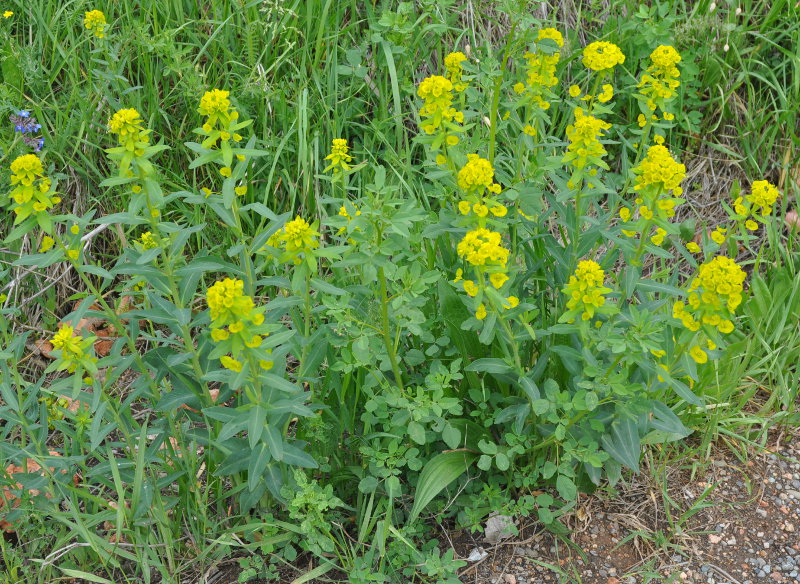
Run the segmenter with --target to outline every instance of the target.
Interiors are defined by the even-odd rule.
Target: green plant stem
[[[387,292],[387,281],[383,267],[378,267],[378,276],[380,289],[381,303],[382,334],[396,382],[402,392],[404,389],[403,380],[399,366],[394,345],[391,339],[389,317],[389,300]]]
[[[503,54],[500,73],[495,80],[494,84],[491,108],[490,113],[490,134],[488,156],[489,162],[494,166],[498,112],[504,76],[510,56],[517,23],[514,22],[511,27]]]

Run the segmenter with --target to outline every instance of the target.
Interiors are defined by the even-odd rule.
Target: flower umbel
[[[458,244],[457,249],[458,255],[474,266],[498,266],[504,268],[508,260],[509,254],[509,250],[502,246],[502,235],[498,232],[491,231],[485,228],[478,228],[478,229],[468,232]]]
[[[692,331],[699,331],[703,325],[715,328],[721,333],[726,334],[734,331],[733,314],[742,301],[743,287],[746,275],[743,269],[732,259],[722,256],[718,256],[698,267],[698,272],[688,288],[688,303],[676,302],[673,307],[673,317],[680,320],[684,327]]]
[[[666,103],[673,98],[680,83],[679,79],[680,75],[677,65],[682,59],[673,46],[661,45],[650,54],[651,64],[643,75],[638,86],[646,100],[647,107],[652,113],[659,107],[664,113],[665,119],[671,119],[672,115],[666,111]]]
[[[454,52],[449,54],[445,58],[444,63],[447,70],[447,76],[453,85],[455,91],[460,92],[464,91],[467,87],[467,84],[462,81],[463,69],[461,63],[467,60],[467,57],[461,52]]]
[[[753,212],[759,212],[763,216],[767,216],[771,214],[773,206],[779,197],[779,193],[777,187],[765,180],[760,180],[752,182],[751,189],[751,194],[746,196],[747,201],[751,203],[753,207]]]
[[[634,190],[645,190],[651,187],[655,187],[664,192],[673,191],[675,195],[680,196],[683,191],[680,185],[686,174],[686,166],[674,160],[667,148],[661,145],[654,145],[649,148],[646,157],[634,171],[637,176]]]
[[[75,329],[71,326],[62,325],[51,340],[54,350],[60,351],[58,370],[66,370],[71,373],[75,373],[78,369],[87,370],[91,373],[96,372],[95,362],[98,360],[88,354],[89,350],[96,338],[92,336],[84,338],[76,334]]]
[[[96,38],[104,38],[107,25],[105,14],[99,10],[86,11],[83,23],[86,29],[93,33]]]
[[[324,159],[330,161],[330,163],[324,170],[323,172],[332,171],[335,175],[350,170],[349,162],[352,160],[352,156],[348,154],[349,150],[347,139],[334,139],[332,142],[331,153]]]
[[[545,110],[549,108],[550,104],[547,100],[550,94],[550,88],[557,84],[558,80],[555,74],[556,67],[560,59],[560,51],[548,54],[539,47],[535,50],[525,53],[524,57],[527,62],[527,75],[525,84],[520,83],[515,86],[515,91],[527,97],[533,105]],[[557,30],[552,28],[540,29],[537,36],[537,41],[548,40],[555,42],[558,47],[564,47],[563,35]]]
[[[603,131],[611,128],[611,124],[590,115],[585,114],[583,109],[579,107],[574,109],[575,121],[567,127],[566,131],[569,144],[562,162],[568,162],[577,169],[583,169],[588,163],[605,167],[601,159],[607,152],[599,140],[603,135]]]
[[[31,215],[39,215],[54,207],[61,199],[52,192],[52,183],[49,178],[45,177],[43,165],[38,156],[34,154],[27,154],[16,158],[10,165],[12,191],[6,195],[0,195],[0,204],[6,204],[11,203],[11,211],[17,215],[15,223],[19,223]]]
[[[454,86],[450,80],[441,76],[436,75],[425,78],[420,84],[417,92],[419,97],[423,99],[424,103],[419,112],[423,120],[420,126],[426,134],[431,135],[436,133],[440,134],[439,140],[435,141],[433,150],[438,150],[444,141],[449,146],[457,144],[459,140],[456,134],[461,128],[457,125],[464,122],[463,113],[452,107]]]
[[[582,63],[588,68],[598,72],[609,70],[618,65],[625,63],[625,57],[618,46],[612,43],[601,41],[596,41],[584,47]]]
[[[149,145],[149,131],[143,127],[143,121],[138,111],[132,108],[118,110],[108,122],[109,133],[117,135],[120,146],[133,153],[137,156],[143,155],[143,149]]]
[[[594,317],[596,313],[604,307],[606,301],[605,294],[612,290],[604,286],[605,275],[599,264],[591,260],[580,261],[574,273],[569,279],[568,283],[562,291],[568,296],[567,307],[568,311],[561,317],[568,322],[574,322],[576,316],[580,314],[582,320],[586,321]]]

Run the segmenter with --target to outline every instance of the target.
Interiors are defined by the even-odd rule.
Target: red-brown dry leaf
[[[9,464],[4,471],[7,475],[12,477],[17,474],[24,473],[35,473],[41,471],[41,466],[35,461],[30,458],[26,460],[24,465],[19,465]],[[19,505],[18,497],[8,488],[4,486],[0,500],[0,510],[7,504],[16,509]],[[10,533],[15,531],[14,525],[4,519],[0,521],[0,529]],[[77,486],[80,477],[76,474],[73,478],[73,483]],[[60,453],[52,450],[48,452],[52,456],[56,456],[61,457]],[[39,490],[33,489],[29,492],[33,496],[39,495]],[[16,482],[15,489],[21,489],[22,485]],[[50,472],[55,472],[55,467],[50,467]],[[62,473],[67,472],[62,469]],[[50,494],[45,494],[48,498]]]
[[[218,389],[210,389],[209,392],[212,402],[212,403],[216,403],[219,396],[220,390]],[[178,410],[184,409],[197,413],[199,411],[185,404],[178,406]]]
[[[43,339],[38,340],[34,341],[34,345],[41,355],[47,358],[51,359],[55,359],[55,356],[51,355],[54,348],[52,344],[49,340]]]
[[[800,229],[800,217],[797,210],[788,211],[784,219],[785,224],[791,232],[796,229]]]

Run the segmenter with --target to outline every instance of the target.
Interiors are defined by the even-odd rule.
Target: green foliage
[[[601,39],[618,43],[627,59],[615,69],[585,70],[574,31],[562,37],[531,16],[525,2],[498,2],[511,26],[497,42],[466,48],[479,31],[464,30],[451,2],[194,2],[174,0],[109,8],[104,39],[81,28],[87,4],[15,3],[0,46],[0,114],[26,104],[44,125],[46,192],[61,195],[57,210],[12,211],[24,172],[10,164],[29,149],[15,132],[0,130],[0,159],[14,178],[1,192],[0,309],[1,517],[22,537],[37,543],[24,553],[2,542],[3,570],[19,580],[36,559],[40,582],[67,576],[104,581],[177,581],[190,565],[206,567],[231,554],[240,558],[240,581],[279,579],[292,565],[315,565],[297,583],[336,572],[355,582],[455,583],[465,562],[432,537],[434,521],[478,531],[492,514],[535,518],[557,534],[578,496],[640,469],[642,452],[700,433],[705,448],[717,436],[735,437],[742,411],[760,387],[739,388],[742,377],[755,378],[774,390],[760,406],[773,423],[797,421],[798,297],[796,237],[782,232],[779,212],[762,213],[750,187],[731,193],[725,226],[695,242],[695,221],[674,221],[686,169],[673,158],[685,137],[704,131],[733,54],[715,55],[695,45],[691,31],[724,18],[697,4],[690,23],[679,2],[630,7],[631,18],[586,16]],[[792,108],[787,47],[798,28],[758,47],[774,73],[747,87]],[[654,48],[675,44],[683,58],[667,66],[656,64]],[[752,33],[745,19],[723,27],[735,47]],[[756,154],[776,141],[745,146],[754,179],[766,164]],[[739,282],[738,250],[745,250],[749,291]],[[747,14],[766,11],[766,26],[779,26],[775,11],[753,4]]]

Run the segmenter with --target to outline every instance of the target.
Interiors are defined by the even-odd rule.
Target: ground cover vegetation
[[[440,541],[447,530],[482,531],[489,516],[530,518],[566,538],[564,521],[581,494],[609,490],[639,468],[642,451],[698,456],[720,439],[742,454],[776,424],[797,424],[800,294],[795,181],[800,28],[792,2],[546,5],[523,2],[173,2],[9,3],[2,9],[0,129],[0,370],[2,566],[7,581],[190,581],[227,558],[243,558],[242,579],[344,579],[353,582],[456,582],[465,562]],[[726,169],[717,186],[707,184],[718,168]]]

